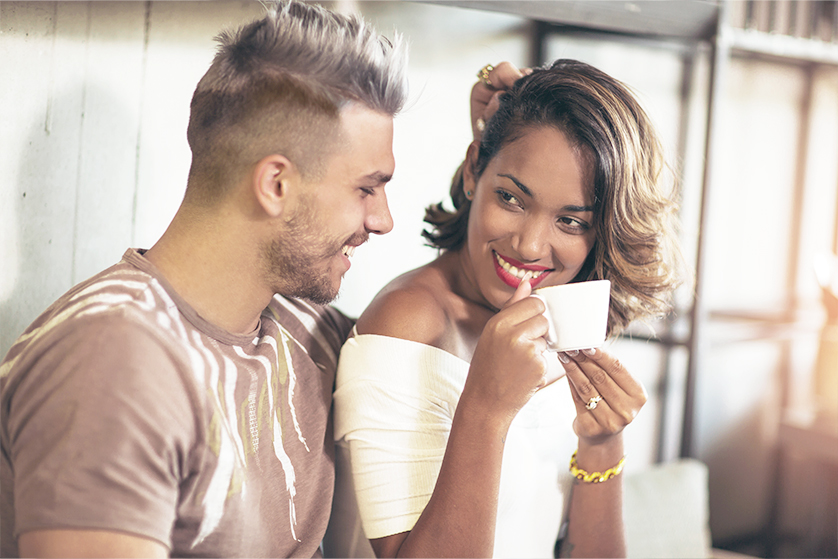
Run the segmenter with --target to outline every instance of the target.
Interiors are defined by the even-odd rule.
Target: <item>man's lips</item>
[[[340,251],[340,254],[347,267],[347,272],[351,265],[351,259],[354,255],[356,248],[366,242],[367,238],[359,238],[355,237],[355,238],[350,239],[347,243],[343,245]]]
[[[362,245],[368,241],[369,237],[367,234],[355,234],[346,241],[342,247],[340,253],[345,257],[349,258],[353,256],[356,248]]]

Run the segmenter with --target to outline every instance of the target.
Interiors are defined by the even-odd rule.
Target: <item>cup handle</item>
[[[545,304],[545,310],[543,314],[548,322],[548,332],[544,337],[547,343],[547,350],[554,352],[559,351],[556,349],[558,342],[555,327],[551,317],[547,303],[543,296],[536,294],[531,295],[539,299]]]

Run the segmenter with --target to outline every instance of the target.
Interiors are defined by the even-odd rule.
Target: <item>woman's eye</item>
[[[496,192],[501,201],[509,205],[514,205],[518,206],[520,205],[516,197],[509,192],[505,190],[500,189],[496,191]]]
[[[563,225],[568,228],[579,231],[584,231],[588,230],[590,226],[586,223],[575,218],[566,216],[564,217],[560,217],[558,221]]]

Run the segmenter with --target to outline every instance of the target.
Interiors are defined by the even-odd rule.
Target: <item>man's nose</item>
[[[366,230],[370,233],[382,235],[391,231],[393,227],[393,220],[388,206],[386,194],[382,188],[379,194],[370,198],[371,206],[366,218],[365,224]]]

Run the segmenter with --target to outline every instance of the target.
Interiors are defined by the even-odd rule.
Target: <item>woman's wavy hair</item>
[[[479,178],[492,158],[504,147],[522,136],[528,128],[550,126],[562,132],[591,162],[595,210],[594,223],[596,242],[574,282],[606,278],[612,282],[608,335],[616,335],[635,319],[659,317],[670,311],[670,295],[680,282],[681,258],[675,227],[677,222],[673,188],[664,188],[662,148],[651,121],[624,84],[590,65],[574,60],[562,59],[519,79],[500,99],[500,107],[486,124],[474,168],[475,179]],[[426,208],[425,220],[433,229],[422,231],[429,245],[444,250],[456,250],[465,245],[470,205],[464,192],[462,165],[455,175],[449,192],[455,209],[449,212],[441,203]]]

